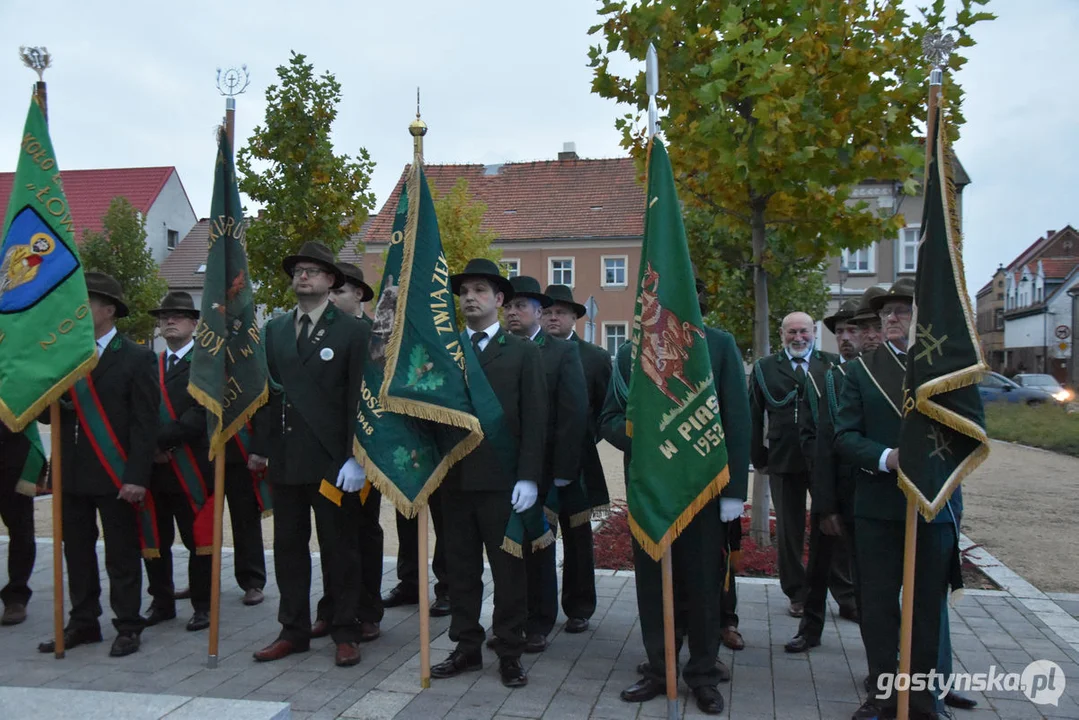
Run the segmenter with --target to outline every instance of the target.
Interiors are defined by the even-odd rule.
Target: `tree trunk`
[[[762,199],[753,203],[751,219],[753,262],[754,296],[755,306],[754,315],[753,352],[754,362],[770,354],[768,321],[769,317],[768,286],[767,274],[762,265],[766,242],[764,214],[765,203]],[[753,505],[751,513],[751,536],[759,548],[771,545],[769,517],[770,498],[766,476],[759,471],[755,471],[753,481]]]

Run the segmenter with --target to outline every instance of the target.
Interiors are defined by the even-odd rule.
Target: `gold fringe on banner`
[[[508,537],[504,537],[504,538],[500,549],[517,558],[523,558],[523,551],[522,546],[518,543],[509,539]]]
[[[729,467],[725,466],[719,475],[714,478],[677,518],[658,542],[652,539],[636,521],[632,513],[629,513],[628,521],[632,534],[637,541],[653,560],[660,561],[666,550],[690,523],[698,512],[719,495],[729,482]]]
[[[223,416],[223,409],[221,401],[211,397],[207,392],[190,381],[186,389],[193,398],[217,419],[218,429],[210,439],[209,458],[213,462],[219,452],[223,452],[226,444],[239,430],[243,425],[247,423],[260,408],[267,403],[269,395],[268,383],[264,383],[260,392],[237,418],[226,428],[222,428]]]
[[[15,433],[22,432],[30,423],[35,421],[53,402],[58,401],[63,394],[76,382],[90,373],[97,366],[98,358],[95,345],[91,356],[85,360],[69,373],[59,380],[25,411],[17,417],[0,398],[0,421]]]

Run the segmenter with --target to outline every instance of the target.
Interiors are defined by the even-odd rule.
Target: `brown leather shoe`
[[[335,663],[337,666],[344,667],[353,666],[359,663],[361,659],[361,654],[357,643],[347,642],[336,644]]]
[[[245,593],[242,601],[245,606],[254,606],[264,602],[264,594],[262,590],[258,588],[249,588]]]
[[[299,647],[287,640],[282,639],[278,639],[266,647],[254,653],[253,656],[256,661],[263,662],[268,662],[281,659],[291,654],[301,652],[305,652],[310,648],[306,647]]]
[[[322,619],[318,619],[312,626],[311,631],[311,638],[322,638],[328,636],[330,632],[330,627],[328,622]]]
[[[359,624],[359,629],[360,633],[359,638],[359,642],[370,642],[380,637],[380,628],[378,623],[362,621]]]
[[[731,649],[736,651],[744,649],[745,645],[744,640],[736,626],[729,626],[721,629],[721,638],[724,645]]]
[[[20,624],[27,619],[27,612],[24,604],[14,602],[5,606],[2,616],[0,616],[0,625],[9,626]]]

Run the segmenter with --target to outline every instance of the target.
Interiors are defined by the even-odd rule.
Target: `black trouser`
[[[153,495],[160,546],[160,558],[144,559],[148,583],[148,593],[152,598],[155,606],[164,610],[175,610],[172,545],[175,539],[174,521],[179,528],[182,542],[189,552],[188,575],[191,605],[195,611],[209,612],[210,606],[212,567],[212,554],[198,554],[194,537],[194,526],[195,514],[185,494],[154,489]]]
[[[397,567],[398,587],[404,594],[419,596],[418,579],[418,517],[407,518],[400,513],[396,513],[396,524],[398,539],[398,560]],[[436,580],[434,588],[436,597],[447,597],[449,593],[449,583],[447,577],[444,543],[440,541],[442,530],[442,513],[441,488],[437,490],[429,496],[428,506],[435,533],[435,543],[432,560],[432,569]],[[426,591],[420,599],[426,602]]]
[[[823,631],[825,621],[827,594],[830,588],[839,606],[857,608],[858,602],[853,557],[851,550],[853,528],[847,520],[843,521],[843,536],[828,536],[821,531],[819,513],[811,513],[810,521],[809,556],[806,571],[807,590],[805,596],[804,614],[799,626],[798,634],[818,640]]]
[[[261,525],[261,515],[250,471],[243,464],[227,463],[225,474],[225,492],[231,523],[234,548],[234,574],[236,582],[242,590],[264,589],[266,581],[265,555]]]
[[[720,570],[718,580],[720,587],[720,604],[719,617],[721,629],[729,627],[738,628],[739,620],[737,613],[737,595],[735,571],[731,566],[732,536],[737,532],[739,539],[741,534],[740,519],[728,522],[722,522],[718,523],[722,549]]]
[[[674,589],[676,654],[680,649],[683,637],[687,635],[690,657],[683,670],[683,678],[689,687],[716,686],[719,681],[716,659],[720,643],[719,603],[720,567],[716,550],[722,545],[718,510],[713,501],[701,509],[672,545],[672,566]],[[641,629],[649,666],[649,676],[662,683],[665,678],[665,667],[661,563],[653,560],[634,539],[633,546],[635,563],[636,589]]]
[[[877,688],[877,678],[882,674],[897,672],[901,613],[899,601],[903,578],[905,523],[898,521],[859,518],[855,520],[856,546],[861,583],[861,632],[867,657],[871,687]],[[910,673],[929,673],[936,668],[938,658],[941,610],[948,588],[948,573],[955,548],[956,537],[954,526],[946,523],[925,524],[919,520],[917,531],[911,663]],[[926,711],[935,711],[935,696],[928,691],[911,693],[911,708]],[[894,693],[883,703],[894,706],[896,697]]]
[[[99,496],[91,495],[73,495],[64,491],[62,499],[62,517],[64,540],[64,554],[68,569],[69,596],[72,604],[68,630],[98,629],[102,608],[100,602],[101,589],[96,544],[99,535],[97,521],[99,514],[105,542],[105,564],[110,586],[110,604],[115,616],[113,623],[119,632],[141,632],[144,622],[140,614],[142,581],[141,552],[137,516],[134,506],[112,494]]]
[[[558,580],[556,564],[556,547],[554,543],[541,550],[535,551],[531,549],[530,543],[526,541],[523,553],[527,577],[527,619],[525,631],[527,636],[538,634],[545,637],[551,632],[557,619],[558,607]],[[536,502],[542,502],[542,498]]]
[[[280,597],[278,619],[282,627],[279,637],[301,648],[309,647],[311,627],[311,556],[309,547],[311,532],[311,514],[314,510],[317,535],[322,556],[330,561],[329,595],[333,611],[328,619],[334,643],[357,642],[359,634],[356,615],[361,582],[358,572],[359,555],[354,528],[360,509],[359,497],[354,493],[344,495],[340,508],[321,495],[317,484],[274,484],[274,562]]]
[[[791,602],[804,602],[806,588],[806,576],[803,560],[809,478],[807,472],[806,473],[774,474],[769,476],[770,493],[776,516],[777,560],[781,589]]]
[[[563,560],[561,601],[563,610],[567,617],[589,619],[594,614],[597,602],[593,547],[593,535],[590,520],[574,528],[570,528],[570,518],[568,513],[564,512],[559,515],[564,555]]]
[[[384,614],[381,596],[383,533],[379,520],[381,494],[373,486],[366,502],[361,504],[352,529],[357,547],[359,566],[352,571],[359,575],[360,585],[357,603],[357,619],[364,622],[380,623]],[[333,603],[330,591],[333,563],[327,552],[320,552],[320,561],[322,570],[323,594],[317,605],[316,614],[317,619],[329,621],[333,614]]]
[[[6,606],[14,604],[27,605],[32,594],[28,584],[32,573],[36,555],[36,547],[34,531],[33,498],[16,492],[15,488],[19,478],[20,469],[0,467],[0,518],[6,527],[9,536],[8,553],[8,582],[0,591],[0,600]]]
[[[441,494],[443,517],[453,531],[443,534],[446,556],[452,614],[449,637],[457,643],[457,649],[468,654],[480,653],[486,634],[479,621],[483,596],[483,553],[485,548],[491,568],[494,585],[493,633],[497,639],[496,652],[502,658],[518,658],[523,650],[527,617],[527,573],[523,559],[515,557],[501,549],[511,507],[511,491],[464,491],[443,486]]]

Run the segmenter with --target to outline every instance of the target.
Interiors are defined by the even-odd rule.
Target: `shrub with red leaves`
[[[628,523],[628,509],[623,501],[613,501],[608,517],[593,535],[595,568],[622,570],[632,570],[634,566],[631,535]]]

